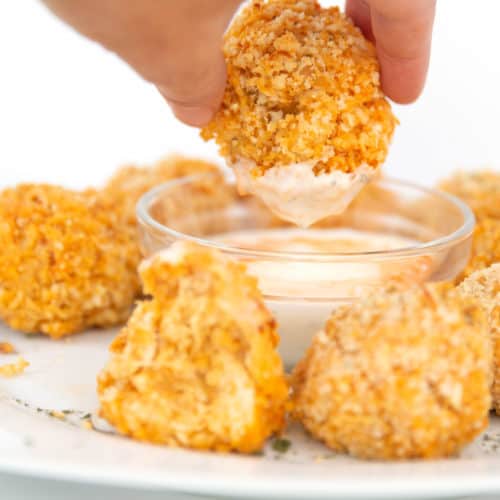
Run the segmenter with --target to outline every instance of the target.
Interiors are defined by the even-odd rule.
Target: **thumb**
[[[225,62],[221,52],[218,48],[198,62],[188,58],[189,63],[186,68],[177,67],[171,70],[174,75],[166,83],[158,84],[157,88],[168,103],[174,114],[181,121],[192,126],[200,127],[208,123],[220,105],[224,92],[226,80],[226,71]]]
[[[373,34],[376,41],[377,53],[381,68],[381,76],[382,86],[387,95],[397,102],[402,103],[408,103],[414,101],[423,89],[429,62],[433,23],[435,11],[436,0],[371,0],[369,4],[371,8],[371,21]]]
[[[224,92],[226,80],[226,67],[222,52],[223,34],[242,0],[213,0],[209,3],[204,0],[190,0],[178,3],[175,13],[177,19],[171,25],[169,36],[168,61],[161,80],[155,82],[160,92],[167,101],[178,119],[192,126],[203,126],[209,121],[220,105]]]

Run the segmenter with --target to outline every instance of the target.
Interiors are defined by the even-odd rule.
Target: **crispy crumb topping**
[[[294,416],[301,421],[311,433],[335,450],[347,452],[357,457],[377,459],[427,458],[454,455],[486,427],[491,400],[489,388],[491,355],[486,316],[475,300],[463,296],[450,285],[435,284],[414,288],[405,292],[387,291],[368,296],[352,305],[335,310],[323,331],[316,336],[304,359],[298,365],[293,374],[294,400]]]
[[[178,242],[165,254],[154,257],[141,266],[144,289],[152,298],[139,304],[127,325],[112,343],[110,361],[98,377],[98,389],[101,405],[101,414],[122,433],[137,439],[170,445],[210,450],[252,452],[260,449],[267,437],[283,428],[285,407],[288,391],[281,361],[275,349],[278,341],[275,322],[263,303],[255,278],[246,275],[244,266],[225,258],[217,252],[206,250],[189,243]]]
[[[102,195],[109,198],[117,208],[123,212],[127,221],[132,225],[136,225],[135,207],[141,196],[156,186],[171,180],[195,174],[210,173],[216,173],[220,171],[217,165],[202,160],[174,155],[170,155],[153,165],[148,167],[126,166],[119,169],[107,183],[103,190]]]
[[[215,139],[223,156],[233,163],[241,158],[255,161],[257,174],[276,166],[316,160],[315,173],[327,172],[333,169],[350,172],[365,164],[374,168],[383,163],[397,121],[380,88],[378,64],[373,46],[338,8],[322,8],[316,0],[253,0],[236,18],[225,36],[224,49],[228,74],[228,81],[222,105],[212,122],[201,131],[205,140]]]
[[[459,289],[464,295],[471,297],[477,300],[481,307],[485,309],[489,317],[491,339],[493,346],[493,374],[492,393],[493,407],[500,416],[500,262],[487,268],[473,273],[460,284]]]
[[[139,288],[139,283],[136,268],[140,257],[135,236],[124,226],[111,208],[90,193],[84,194],[49,185],[26,184],[0,192],[0,316],[11,328],[29,333],[43,333],[56,338],[89,328],[114,325],[126,319]]]
[[[489,170],[480,170],[478,171],[459,171],[439,184],[440,188],[458,197],[470,206],[476,217],[477,223],[474,233],[470,260],[463,273],[457,279],[457,283],[476,271],[484,269],[493,264],[500,261],[500,173]]]
[[[454,174],[440,183],[440,188],[447,192],[456,196],[469,205],[475,214],[477,219],[481,220],[485,218],[500,218],[500,173],[489,170],[480,170],[478,171],[459,171]]]
[[[466,267],[464,271],[457,277],[457,282],[459,282],[476,271],[484,269],[497,262],[500,262],[500,219],[488,218],[479,220],[474,230],[472,242],[471,255]]]

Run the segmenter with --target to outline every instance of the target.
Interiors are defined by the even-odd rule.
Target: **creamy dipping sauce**
[[[326,254],[339,253],[355,253],[392,250],[401,249],[414,246],[418,241],[409,238],[373,232],[341,228],[337,229],[315,229],[285,228],[287,229],[263,230],[251,230],[226,233],[213,239],[217,241],[235,247],[258,251],[270,251]]]
[[[315,174],[313,168],[317,161],[298,163],[285,166],[277,166],[267,170],[263,175],[257,177],[251,172],[255,167],[255,163],[248,160],[240,160],[232,166],[235,173],[238,189],[241,194],[252,194],[258,197],[279,217],[302,227],[306,227],[319,220],[331,215],[342,213],[353,199],[368,182],[378,175],[378,170],[367,166],[360,166],[355,172],[347,173],[340,171],[333,171],[326,173]]]
[[[408,266],[408,259],[399,265],[396,261],[351,259],[346,255],[354,252],[369,252],[401,249],[414,246],[417,241],[393,235],[343,229],[310,230],[292,228],[273,230],[253,230],[223,234],[213,239],[221,243],[250,250],[311,253],[306,260],[303,255],[295,262],[290,259],[285,260],[263,256],[244,259],[250,273],[257,277],[268,306],[277,320],[281,339],[279,350],[287,367],[291,366],[300,359],[309,345],[314,334],[321,329],[334,307],[350,302],[357,297],[369,286],[378,286],[392,279],[417,281],[425,281],[434,269],[435,260],[429,256],[419,256]],[[345,255],[334,257],[334,253]]]

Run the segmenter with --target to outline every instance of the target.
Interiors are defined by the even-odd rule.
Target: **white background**
[[[171,150],[216,158],[215,147],[203,143],[195,130],[177,123],[154,89],[135,75],[126,65],[96,45],[85,40],[54,18],[35,0],[2,0],[0,4],[0,186],[26,181],[46,181],[77,187],[101,183],[121,163],[151,161]],[[472,168],[488,165],[498,169],[500,165],[499,143],[500,93],[500,0],[439,0],[431,67],[427,87],[421,99],[414,105],[395,108],[401,124],[396,134],[386,169],[391,175],[431,184],[437,178],[458,167]],[[78,489],[61,484],[20,480],[0,475],[1,499],[42,498],[124,498],[124,492],[82,487]],[[155,495],[138,494],[137,498],[159,498]],[[136,498],[136,493],[130,492],[128,498]]]
[[[113,55],[84,39],[50,15],[40,4],[33,0],[2,0],[0,4],[0,186],[25,181],[43,180],[77,187],[101,182],[119,165],[126,162],[143,162],[153,160],[172,150],[216,158],[215,146],[202,143],[196,130],[182,125],[176,121],[153,87],[143,81]],[[424,95],[415,105],[395,108],[401,124],[396,133],[386,170],[392,175],[430,184],[439,176],[457,167],[500,166],[500,155],[497,151],[500,137],[500,0],[439,0],[430,74]]]

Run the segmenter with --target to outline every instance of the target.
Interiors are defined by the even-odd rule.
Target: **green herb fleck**
[[[285,453],[288,451],[292,444],[290,440],[281,438],[277,438],[273,441],[272,445],[272,449],[277,452],[280,453]]]

